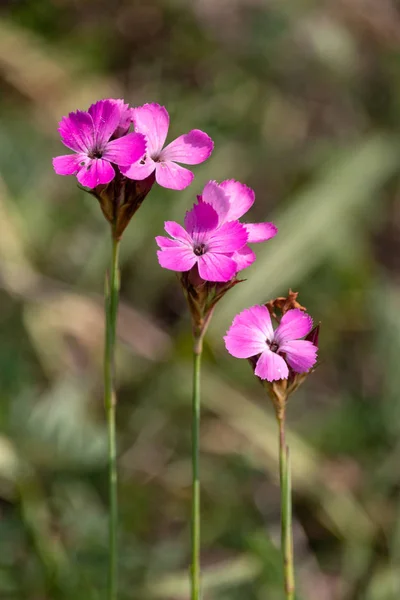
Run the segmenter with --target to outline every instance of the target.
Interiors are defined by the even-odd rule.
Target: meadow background
[[[65,153],[56,129],[61,116],[104,97],[122,97],[133,105],[154,101],[166,105],[171,115],[170,140],[194,127],[207,131],[216,142],[212,159],[196,168],[194,184],[182,193],[155,187],[123,236],[122,283],[118,349],[120,508],[120,600],[187,600],[188,592],[190,489],[190,400],[191,344],[188,313],[174,273],[158,268],[154,236],[163,232],[163,220],[180,220],[208,179],[237,178],[255,189],[257,197],[251,220],[273,220],[280,229],[277,238],[257,248],[258,261],[246,272],[247,281],[233,289],[219,305],[206,342],[201,440],[204,600],[281,600],[276,434],[273,410],[246,363],[226,354],[221,338],[237,311],[294,289],[316,321],[322,321],[319,368],[290,402],[289,420],[294,482],[294,528],[299,600],[397,600],[400,596],[400,201],[400,9],[396,0],[302,0],[295,2],[252,0],[117,0],[4,0],[0,7],[0,592],[1,600],[95,600],[105,598],[107,548],[106,431],[102,400],[103,285],[109,252],[109,231],[95,199],[77,188],[75,179],[55,176],[50,158]]]

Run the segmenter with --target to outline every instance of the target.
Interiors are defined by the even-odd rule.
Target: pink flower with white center
[[[175,222],[165,222],[165,230],[173,239],[162,236],[156,237],[156,241],[160,249],[157,254],[160,266],[178,272],[187,272],[197,265],[199,274],[203,280],[213,282],[227,282],[237,273],[237,263],[232,259],[232,255],[246,244],[248,236],[246,228],[237,221],[227,222],[218,228],[218,216],[215,210],[205,202],[194,206],[192,210],[186,213],[185,220],[185,228]]]
[[[60,121],[59,130],[64,145],[73,150],[75,154],[59,156],[53,159],[53,166],[57,174],[64,175],[76,175],[80,184],[89,188],[94,188],[100,184],[106,184],[113,180],[115,173],[114,164],[121,168],[126,167],[140,159],[146,151],[146,144],[145,137],[141,134],[132,132],[112,140],[112,137],[128,131],[126,111],[127,107],[122,100],[105,99],[92,104],[87,112],[83,111],[72,112]]]
[[[155,171],[156,183],[168,189],[181,190],[189,186],[195,176],[191,171],[175,163],[182,163],[188,165],[194,165],[204,162],[211,155],[213,148],[213,142],[207,134],[197,129],[179,137],[163,148],[169,128],[169,115],[165,107],[153,103],[132,109],[134,127],[135,131],[146,135],[147,149],[146,156],[136,163],[123,169],[124,174],[129,178],[135,180],[143,180]]]
[[[202,195],[198,197],[199,202],[205,202],[211,205],[215,209],[218,214],[219,220],[219,225],[229,221],[237,220],[245,214],[255,202],[255,194],[253,190],[240,182],[233,180],[226,180],[219,184],[215,181],[209,181],[205,186]],[[277,227],[271,222],[244,224],[248,234],[248,243],[255,243],[267,241],[275,236],[278,231]],[[239,271],[251,265],[256,260],[256,255],[250,247],[247,245],[234,254],[233,258],[236,262],[238,266]]]
[[[268,307],[257,305],[243,311],[236,316],[224,339],[227,350],[233,356],[239,358],[248,358],[259,355],[254,373],[261,379],[271,381],[289,378],[289,366],[295,373],[304,373],[310,370],[316,362],[316,357],[318,348],[310,341],[300,339],[308,334],[312,328],[312,320],[309,315],[298,309],[288,310],[282,317],[279,325],[274,332]]]

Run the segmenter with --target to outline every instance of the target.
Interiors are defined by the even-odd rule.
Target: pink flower
[[[295,373],[303,373],[308,371],[316,362],[317,347],[310,341],[300,339],[308,334],[312,327],[312,320],[310,316],[298,309],[291,309],[282,316],[279,326],[274,332],[269,311],[265,306],[256,305],[241,312],[235,317],[231,326],[224,338],[226,347],[229,353],[238,358],[248,358],[259,355],[254,373],[261,379],[271,381],[289,378],[289,366]]]
[[[215,209],[218,214],[219,220],[219,226],[228,221],[237,220],[245,214],[255,202],[255,194],[253,190],[240,182],[233,180],[227,180],[219,184],[215,181],[208,182],[204,188],[202,195],[198,197],[199,202],[205,202],[211,205]],[[244,225],[248,233],[248,243],[255,243],[267,241],[275,236],[278,231],[276,226],[270,222],[245,224]],[[233,257],[238,266],[239,271],[251,265],[255,261],[256,256],[249,246],[246,245],[236,252]]]
[[[136,131],[145,135],[147,142],[147,152],[145,157],[137,163],[123,169],[122,170],[127,177],[134,180],[143,180],[155,171],[156,180],[159,185],[170,189],[181,190],[187,187],[195,177],[191,171],[176,164],[177,162],[189,165],[195,165],[203,162],[210,156],[213,149],[213,142],[207,134],[197,129],[179,137],[163,148],[169,128],[169,115],[165,107],[153,103],[132,109],[135,132]]]
[[[116,174],[112,163],[120,167],[126,167],[140,159],[146,151],[146,143],[143,135],[136,133],[128,133],[116,139],[110,139],[130,130],[127,122],[127,111],[129,110],[122,100],[107,99],[99,101],[89,107],[88,112],[80,111],[73,112],[62,119],[59,125],[59,129],[63,144],[72,150],[76,154],[59,156],[53,159],[53,165],[57,174],[64,175],[76,175],[79,182],[89,188],[94,188],[98,185],[110,183]]]
[[[185,228],[175,222],[165,222],[165,230],[173,239],[160,236],[155,238],[160,249],[157,254],[160,265],[165,268],[180,272],[188,271],[197,265],[200,276],[204,281],[219,282],[227,282],[237,273],[237,263],[232,259],[232,255],[246,244],[248,236],[246,228],[237,221],[227,222],[218,228],[218,216],[214,208],[206,203],[202,203],[194,206],[192,210],[186,213],[185,220]]]

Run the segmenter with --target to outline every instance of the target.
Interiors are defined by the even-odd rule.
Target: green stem
[[[192,517],[191,521],[192,537],[192,553],[191,576],[191,600],[200,600],[200,496],[199,456],[200,418],[200,375],[202,351],[202,343],[203,333],[194,337],[193,360],[193,385],[192,408]]]
[[[108,600],[116,600],[117,594],[117,531],[118,517],[117,494],[117,464],[116,441],[116,401],[115,378],[115,349],[117,316],[119,295],[119,242],[113,235],[111,266],[108,281],[106,281],[106,300],[105,307],[106,325],[104,367],[104,383],[105,405],[108,429],[109,489],[109,503],[110,507],[109,526],[109,557],[108,590]]]
[[[289,450],[285,440],[285,414],[284,412],[278,416],[279,432],[279,459],[280,475],[281,497],[281,541],[284,577],[285,596],[286,600],[294,600],[295,592],[293,555],[292,511],[291,490],[291,472]]]

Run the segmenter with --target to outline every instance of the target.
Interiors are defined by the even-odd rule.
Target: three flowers
[[[79,183],[98,195],[104,186],[117,181],[122,187],[134,182],[150,182],[146,194],[155,181],[166,189],[183,190],[192,182],[194,175],[190,170],[178,164],[195,165],[203,162],[212,154],[213,142],[205,132],[195,129],[180,136],[164,147],[169,127],[169,115],[165,108],[154,103],[132,108],[121,100],[105,99],[95,103],[86,111],[76,111],[61,120],[59,130],[62,142],[74,153],[53,158],[53,166],[58,175],[76,175]],[[188,274],[197,291],[206,285],[212,285],[214,295],[219,285],[237,281],[237,274],[255,261],[256,256],[249,244],[268,241],[278,233],[274,223],[243,223],[239,220],[254,204],[255,194],[248,186],[233,180],[220,182],[209,181],[191,210],[186,213],[183,226],[170,220],[165,223],[165,231],[170,237],[160,236],[156,238],[159,262],[162,267],[184,274]],[[255,374],[262,380],[272,381],[289,378],[292,373],[308,372],[316,362],[317,346],[311,341],[302,339],[312,330],[312,319],[299,309],[288,310],[283,316],[278,327],[274,332],[268,307],[255,305],[236,316],[225,338],[226,349],[234,356],[240,358],[255,358]]]

